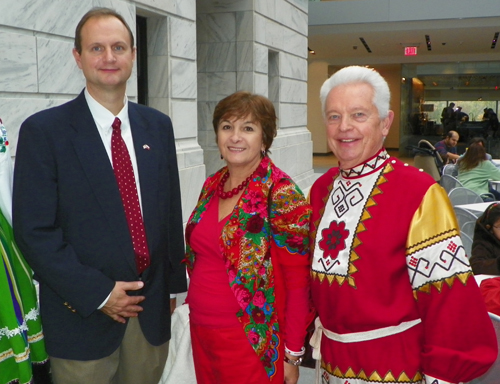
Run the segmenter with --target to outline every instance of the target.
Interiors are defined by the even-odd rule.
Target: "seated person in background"
[[[481,145],[485,148],[486,148],[486,143],[484,138],[480,137],[475,137],[470,141],[469,146],[475,143],[479,143]],[[486,154],[486,160],[488,160],[492,162],[496,167],[500,167],[500,166],[493,162],[493,158],[491,154],[487,153]],[[459,163],[465,154],[464,152],[464,154],[460,155],[459,159],[457,159],[457,164]]]
[[[462,107],[460,106],[459,105],[453,115],[455,120],[457,123],[458,124],[462,122],[465,122],[469,120],[469,115],[462,111]]]
[[[435,144],[435,148],[439,153],[445,164],[451,163],[455,163],[459,156],[457,153],[457,148],[456,148],[459,138],[459,134],[455,131],[449,131],[444,139],[440,141]]]
[[[486,151],[482,144],[477,142],[470,145],[458,164],[458,180],[467,188],[472,190],[480,195],[491,193],[494,195],[496,200],[500,200],[500,192],[489,188],[489,180],[500,180],[500,170],[491,161],[487,161],[486,156]]]
[[[474,232],[474,236],[470,261],[471,266],[474,274],[500,275],[500,203],[492,203],[485,211],[481,217],[477,220]]]

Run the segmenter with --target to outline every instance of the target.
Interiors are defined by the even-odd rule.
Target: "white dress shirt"
[[[118,117],[121,121],[121,134],[129,153],[132,164],[136,184],[140,207],[142,213],[142,207],[140,183],[138,175],[138,170],[137,163],[129,117],[128,114],[128,99],[126,95],[124,97],[124,106],[117,116],[115,116],[107,109],[98,102],[88,93],[87,89],[85,89],[84,94],[91,113],[109,158],[111,164],[112,166],[111,140],[113,128],[112,127],[115,117]]]

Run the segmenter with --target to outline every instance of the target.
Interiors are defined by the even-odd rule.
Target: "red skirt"
[[[263,365],[248,341],[242,327],[233,328],[209,328],[196,325],[190,324],[191,333],[193,356],[195,371],[198,383],[203,384],[264,384],[270,382]],[[282,383],[283,379],[281,381],[273,380],[273,382]]]

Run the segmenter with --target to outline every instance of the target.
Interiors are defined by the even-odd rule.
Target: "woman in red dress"
[[[273,105],[267,98],[246,92],[237,92],[220,101],[214,111],[213,124],[220,153],[227,165],[206,180],[195,208],[188,222],[186,230],[187,255],[185,260],[190,277],[190,282],[187,300],[190,306],[190,319],[195,369],[198,382],[205,384],[260,384],[268,382],[283,383],[297,383],[298,369],[304,349],[304,339],[311,312],[309,286],[310,278],[309,268],[310,264],[308,239],[310,208],[299,188],[288,175],[275,166],[268,156],[270,146],[276,134],[276,117]]]

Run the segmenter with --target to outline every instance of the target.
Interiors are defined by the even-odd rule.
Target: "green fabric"
[[[463,171],[459,168],[458,179],[463,185],[465,187],[472,190],[480,195],[485,194],[489,192],[489,185],[488,181],[493,180],[497,181],[500,180],[500,169],[495,166],[491,161],[483,161],[476,167],[471,170]]]
[[[43,337],[35,287],[32,278],[31,270],[14,242],[12,228],[0,210],[0,253],[2,260],[0,268],[0,384],[4,384],[17,380],[23,384],[32,382],[32,364],[42,363],[46,362],[48,358]],[[16,315],[16,305],[19,310]]]

